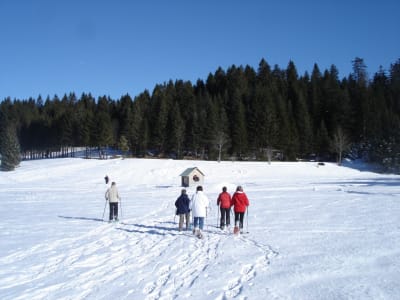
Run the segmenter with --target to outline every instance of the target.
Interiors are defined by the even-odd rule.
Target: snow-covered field
[[[15,172],[0,172],[0,299],[253,299],[400,299],[400,176],[378,174],[349,167],[339,167],[333,164],[317,167],[316,163],[308,163],[216,162],[134,159],[88,160],[75,159],[25,161]],[[186,168],[195,166],[205,173],[204,190],[212,202],[212,209],[206,221],[205,238],[201,240],[193,237],[189,232],[179,233],[174,215],[174,203],[180,192],[180,175]],[[224,184],[231,193],[240,183],[251,201],[244,230],[250,233],[235,237],[218,229],[216,198]],[[106,185],[103,178],[106,174],[117,183],[122,199],[122,221],[119,225],[102,221]],[[190,195],[194,192],[195,186],[188,189]]]

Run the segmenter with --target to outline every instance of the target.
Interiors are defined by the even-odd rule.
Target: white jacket
[[[118,192],[117,187],[114,185],[113,185],[109,188],[108,188],[105,194],[105,198],[111,203],[117,203],[120,198]]]
[[[192,211],[194,217],[206,217],[207,213],[207,209],[209,206],[209,202],[210,204],[208,197],[201,191],[197,191],[192,197],[190,204],[190,208]]]

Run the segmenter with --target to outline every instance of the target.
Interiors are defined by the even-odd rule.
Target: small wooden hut
[[[203,185],[204,181],[204,173],[200,171],[197,167],[192,167],[194,168],[189,168],[185,170],[181,175],[180,173],[181,178],[181,182],[183,187],[188,187],[198,185]]]

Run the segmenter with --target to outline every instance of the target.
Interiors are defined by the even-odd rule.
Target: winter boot
[[[238,222],[236,222],[234,228],[233,232],[235,235],[239,235],[240,231]]]

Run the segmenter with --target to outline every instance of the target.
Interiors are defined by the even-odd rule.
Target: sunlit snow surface
[[[15,172],[0,172],[0,299],[247,299],[400,299],[400,176],[373,173],[350,165],[339,167],[333,164],[318,166],[313,162],[283,163],[247,162],[220,162],[131,159],[90,160],[66,159],[24,161]],[[212,208],[206,220],[204,239],[196,239],[190,232],[178,233],[173,205],[181,190],[179,175],[187,168],[197,166],[205,175],[204,191],[211,200]],[[232,193],[237,185],[242,185],[250,200],[250,205],[244,229],[250,233],[237,237],[216,228],[218,212],[215,200],[223,185]],[[107,187],[103,179],[106,174],[117,183],[122,200],[122,215],[120,224],[107,222],[108,209],[102,220],[105,203],[104,194]],[[192,195],[196,187],[190,187],[187,192]]]

